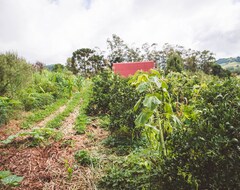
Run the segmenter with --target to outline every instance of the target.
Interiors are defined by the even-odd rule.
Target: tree
[[[0,96],[8,96],[12,97],[16,95],[16,93],[24,87],[31,81],[32,73],[32,66],[26,62],[26,60],[22,58],[19,58],[17,54],[8,52],[4,54],[0,54]]]
[[[112,35],[112,39],[108,39],[107,42],[108,51],[109,51],[108,59],[112,66],[113,63],[126,62],[131,62],[142,61],[143,59],[142,55],[141,57],[141,52],[140,48],[130,47],[118,36],[114,34]]]
[[[88,48],[83,48],[75,51],[73,53],[71,60],[68,59],[67,68],[73,72],[75,74],[80,73],[86,76],[98,73],[100,71],[105,67],[105,63],[103,57],[103,55],[95,50]]]
[[[205,50],[201,52],[200,55],[199,59],[200,63],[200,69],[204,71],[207,74],[211,74],[212,65],[216,62],[216,60],[212,52],[208,51],[209,50]]]
[[[57,72],[62,72],[64,69],[65,68],[64,65],[63,65],[59,63],[58,64],[54,64],[53,67],[52,71]]]
[[[173,53],[171,53],[168,58],[167,61],[167,69],[166,67],[167,72],[172,71],[177,72],[181,72],[183,69],[183,60],[179,54],[175,52]]]

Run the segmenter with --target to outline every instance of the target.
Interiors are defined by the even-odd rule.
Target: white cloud
[[[65,63],[66,58],[70,56],[73,51],[79,48],[86,47],[92,48],[96,46],[106,50],[106,39],[115,33],[125,40],[129,44],[134,43],[141,44],[145,42],[151,43],[155,42],[161,45],[167,42],[169,43],[182,45],[190,48],[203,50],[208,49],[216,53],[217,57],[228,56],[240,56],[240,0],[204,0],[200,1],[190,0],[125,0],[21,0],[0,0],[0,52],[14,50],[32,62],[38,60],[48,64],[61,62]]]

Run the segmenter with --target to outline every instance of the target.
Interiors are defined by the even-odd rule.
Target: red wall
[[[148,61],[146,62],[136,62],[120,63],[113,63],[113,69],[114,73],[119,74],[122,76],[127,77],[130,75],[134,75],[136,71],[140,70],[145,71],[149,71],[149,70],[154,68],[154,62],[152,61]]]

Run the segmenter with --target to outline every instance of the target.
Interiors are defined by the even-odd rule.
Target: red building
[[[131,75],[134,75],[136,71],[140,70],[145,71],[149,71],[149,70],[154,68],[154,62],[152,61],[146,61],[144,62],[133,62],[117,63],[113,63],[113,69],[114,73],[119,74],[122,76],[127,77]]]

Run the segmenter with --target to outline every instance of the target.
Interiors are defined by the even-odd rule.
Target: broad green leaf
[[[152,83],[157,84],[155,85],[159,88],[161,88],[162,84],[159,80],[160,79],[156,76],[152,76],[154,77],[150,77],[149,81],[150,80]]]
[[[161,105],[161,101],[155,96],[149,95],[150,96],[146,96],[143,102],[143,105],[151,110],[154,110],[160,103]]]
[[[7,177],[2,179],[1,180],[4,185],[16,186],[20,184],[19,183],[23,180],[23,177],[20,177],[15,175],[11,175]]]
[[[9,171],[0,171],[0,179],[5,178],[11,175],[11,172]]]
[[[153,115],[153,111],[147,110],[142,110],[144,111],[140,113],[137,117],[135,121],[135,124],[138,126],[142,126],[146,124],[149,120],[152,115]]]
[[[138,110],[140,103],[141,105],[142,98],[140,98],[135,105],[133,110],[136,111]]]
[[[139,86],[135,89],[141,93],[145,91],[149,88],[149,84],[147,82],[143,82],[139,85],[137,85]]]
[[[168,89],[168,86],[165,81],[161,81],[162,85],[162,88]]]

